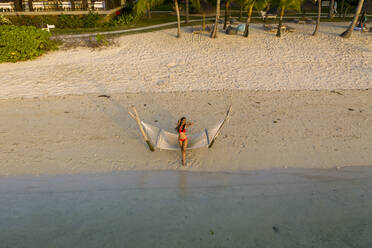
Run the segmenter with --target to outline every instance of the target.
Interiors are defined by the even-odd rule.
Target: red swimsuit
[[[182,131],[181,127],[178,131],[179,133],[184,132],[182,133],[186,133],[186,129],[184,128]],[[187,140],[187,137],[184,139],[179,138],[179,141],[185,142],[183,141]]]

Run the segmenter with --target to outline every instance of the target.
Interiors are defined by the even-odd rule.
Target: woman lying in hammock
[[[191,122],[187,122],[186,119],[186,117],[182,117],[180,120],[179,118],[176,129],[177,130],[179,134],[178,141],[179,139],[179,144],[181,148],[182,156],[182,165],[185,166],[186,162],[186,150],[188,142],[186,134],[186,127],[191,126],[192,124]]]

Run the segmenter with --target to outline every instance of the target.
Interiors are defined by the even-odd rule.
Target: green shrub
[[[104,26],[120,26],[131,25],[137,22],[139,18],[140,17],[136,17],[131,14],[122,14],[124,15],[115,16],[111,21],[104,23]]]
[[[51,16],[35,15],[36,16],[28,15],[17,15],[13,16],[9,16],[9,18],[13,25],[20,26],[34,26],[40,28],[46,27],[46,24],[55,25],[57,24],[57,19],[55,16]]]
[[[34,26],[40,28],[46,27],[46,24],[54,25],[58,28],[90,28],[100,26],[100,20],[102,19],[102,15],[97,14],[92,12],[86,15],[67,15],[63,14],[59,15],[16,15],[7,17],[13,25],[20,26]],[[0,18],[0,24],[1,22],[1,16]]]
[[[81,19],[81,17],[76,15],[65,15],[63,14],[58,16],[56,28],[79,28],[83,26]]]
[[[85,28],[90,28],[97,27],[99,24],[100,17],[99,16],[97,13],[89,12],[89,14],[82,17],[82,21],[84,29]]]
[[[21,27],[10,25],[0,25],[0,63],[5,62],[14,62],[27,60],[42,55],[44,52],[57,49],[56,42],[50,40],[51,33],[36,28],[32,26],[21,26]]]
[[[12,25],[12,22],[7,18],[3,15],[0,15],[0,25]]]
[[[97,13],[89,12],[89,14],[81,16],[75,15],[63,15],[58,16],[57,24],[56,27],[59,28],[91,28],[99,26],[99,22],[101,18]]]

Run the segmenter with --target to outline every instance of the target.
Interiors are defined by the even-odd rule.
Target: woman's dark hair
[[[186,117],[183,117],[178,120],[177,127],[175,129],[178,131],[181,127],[181,123],[184,122],[182,121],[186,119]],[[182,132],[185,128],[186,122],[182,127]]]

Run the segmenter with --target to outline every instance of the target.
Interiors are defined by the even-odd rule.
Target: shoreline
[[[193,173],[184,171],[126,172],[111,174],[47,176],[39,177],[7,178],[0,180],[0,195],[3,200],[0,215],[0,238],[4,247],[23,247],[26,242],[28,247],[120,247],[124,244],[129,247],[282,247],[349,247],[351,243],[358,247],[368,247],[372,238],[369,231],[372,226],[372,220],[369,207],[372,203],[372,167],[329,171],[317,170],[282,170],[278,172],[263,172],[227,174],[217,173]]]

